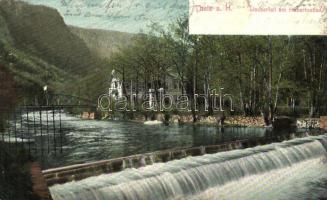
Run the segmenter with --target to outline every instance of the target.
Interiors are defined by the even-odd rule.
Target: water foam
[[[250,183],[260,186],[267,184],[264,188],[270,187],[269,183],[274,181],[273,191],[280,190],[279,184],[291,184],[292,181],[297,181],[297,176],[306,174],[307,179],[316,176],[315,172],[319,171],[322,167],[326,167],[322,160],[327,154],[326,147],[327,136],[316,136],[262,146],[252,148],[196,157],[191,157],[163,164],[156,164],[138,169],[129,169],[115,174],[103,175],[86,179],[81,181],[68,183],[61,185],[57,185],[50,188],[52,195],[55,200],[68,199],[116,199],[120,200],[131,199],[147,199],[151,200],[178,199],[213,199],[217,198],[222,195],[223,198],[232,199],[240,194],[244,195],[255,194],[257,190]],[[259,193],[263,197],[272,193],[266,192]],[[280,177],[290,177],[289,182]],[[301,170],[305,166],[309,166],[305,171]],[[287,174],[287,172],[294,172],[295,175]]]

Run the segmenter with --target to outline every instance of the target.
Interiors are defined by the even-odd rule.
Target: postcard
[[[308,200],[327,199],[327,0],[0,0],[0,200],[226,200],[280,200],[285,199]]]

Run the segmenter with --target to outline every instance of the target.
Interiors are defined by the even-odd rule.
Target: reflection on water
[[[55,114],[55,125],[58,129],[59,120],[61,120],[61,124],[63,132],[62,137],[58,138],[60,134],[56,133],[57,152],[56,155],[52,150],[48,155],[47,148],[53,149],[53,134],[52,130],[53,126],[52,120],[45,122],[46,114],[44,110],[41,114],[42,118],[42,128],[43,132],[40,131],[40,115],[33,113],[29,114],[31,121],[31,116],[35,117],[36,129],[29,127],[31,133],[35,138],[36,143],[40,146],[43,145],[43,149],[37,151],[39,155],[41,151],[45,154],[39,158],[42,164],[44,169],[74,164],[126,156],[130,155],[180,147],[192,147],[197,146],[212,145],[235,140],[249,139],[253,138],[270,137],[275,134],[264,128],[242,128],[230,127],[220,128],[215,126],[193,125],[177,125],[173,124],[168,126],[164,125],[145,125],[140,123],[117,121],[106,121],[82,120],[64,113],[59,117],[58,113]],[[62,142],[63,153],[58,153],[61,147],[60,142]],[[23,115],[25,122],[27,122],[27,116]],[[16,129],[20,129],[19,124]],[[49,116],[53,115],[50,111]]]
[[[66,126],[71,130],[65,136],[66,144],[64,154],[59,157],[51,157],[51,160],[44,161],[44,165],[52,167],[76,163],[80,163],[130,155],[148,152],[179,147],[188,147],[206,145],[211,145],[229,141],[250,138],[265,137],[265,129],[253,128],[219,128],[212,126],[172,125],[168,126],[162,125],[155,125],[149,126],[138,123],[130,122],[81,121],[67,122]]]

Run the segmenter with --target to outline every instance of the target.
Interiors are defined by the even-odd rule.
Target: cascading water
[[[111,199],[118,200],[139,199],[143,200],[188,199],[245,199],[249,197],[248,199],[286,199],[295,198],[296,188],[300,185],[319,178],[327,178],[327,167],[326,163],[327,151],[327,135],[299,139],[252,148],[195,157],[191,157],[162,164],[155,164],[137,169],[128,169],[119,173],[103,175],[86,179],[81,181],[68,183],[61,185],[56,185],[50,188],[54,200],[72,200],[76,199],[87,200],[95,199],[102,200],[107,200]],[[282,196],[289,192],[294,192],[289,196]],[[295,188],[289,189],[293,184]]]

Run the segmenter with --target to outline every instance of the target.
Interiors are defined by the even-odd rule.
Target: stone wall
[[[233,116],[229,116],[224,119],[224,125],[237,126],[242,126],[259,127],[263,127],[265,126],[264,121],[262,117],[253,117]],[[198,116],[198,123],[207,124],[211,124],[220,125],[219,121],[220,122],[222,118],[222,116],[210,116],[206,117],[202,116]],[[177,115],[172,115],[169,122],[172,123],[192,123],[193,119],[192,115],[181,116]]]
[[[327,130],[327,116],[321,116],[319,121],[320,125],[319,125],[321,129]]]
[[[52,200],[52,198],[46,182],[45,178],[42,173],[40,165],[37,163],[30,163],[30,173],[33,186],[33,191],[38,198],[42,200]]]
[[[93,112],[83,112],[83,114],[81,116],[82,119],[91,120],[97,119],[96,118],[96,114]]]
[[[235,116],[226,116],[228,117],[223,117],[224,125],[229,126],[252,127],[265,127],[264,119],[260,116],[253,117]],[[302,118],[296,119],[296,123],[294,120],[294,124],[299,128],[310,128],[317,129],[322,127],[320,125],[322,120],[326,121],[327,116],[324,118],[323,116],[321,119],[317,118]],[[172,115],[168,115],[169,123],[172,124],[193,124],[193,116],[190,114],[182,115],[174,114]],[[222,125],[221,123],[222,115],[205,116],[197,115],[197,123],[201,124],[216,125]],[[133,121],[143,123],[151,118],[146,119],[144,115],[138,113],[133,115]],[[161,113],[153,114],[155,120],[161,121],[165,122],[166,120],[165,114]],[[84,113],[81,117],[85,119],[89,119],[90,113]],[[107,115],[102,119],[110,119]],[[325,123],[324,127],[327,129]]]
[[[319,118],[299,118],[301,119],[297,119],[297,127],[300,128],[319,128],[320,126],[320,122]]]
[[[234,116],[232,117],[228,117],[225,121],[226,124],[231,125],[245,126],[256,127],[264,127],[265,125],[263,117],[248,117],[238,116]]]

